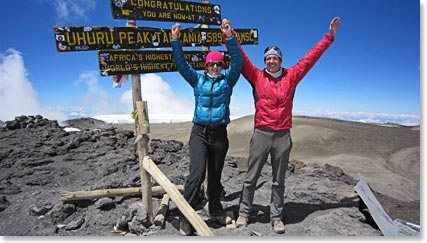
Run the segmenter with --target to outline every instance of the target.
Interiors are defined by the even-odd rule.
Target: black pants
[[[221,193],[222,191],[221,176],[227,151],[228,151],[229,143],[227,134],[226,125],[214,126],[215,127],[194,124],[192,128],[189,144],[190,154],[190,173],[186,180],[184,191],[184,197],[191,206],[195,209],[199,202],[199,198],[201,187],[205,179],[206,167],[208,172],[208,187],[207,189],[209,201],[209,211],[210,215],[215,216],[223,214],[223,208],[220,202]]]

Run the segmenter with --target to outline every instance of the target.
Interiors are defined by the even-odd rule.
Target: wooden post
[[[197,213],[189,204],[181,194],[178,190],[175,185],[171,183],[168,179],[148,156],[146,156],[143,161],[143,165],[144,169],[150,173],[153,177],[164,189],[176,205],[181,212],[187,219],[192,225],[200,236],[214,236],[210,229]]]
[[[144,126],[140,126],[139,121],[143,117],[140,117],[140,113],[144,113],[142,107],[139,111],[137,106],[138,102],[142,102],[140,75],[138,74],[131,74],[132,86],[132,90],[133,106],[134,110],[138,110],[138,114],[138,119],[135,120],[135,134],[136,136],[140,135],[144,136],[138,142],[137,146],[138,150],[140,169],[140,174],[142,189],[142,196],[143,204],[145,208],[147,213],[146,218],[149,224],[153,222],[152,198],[151,191],[151,178],[149,174],[143,169],[142,162],[144,156],[146,156],[148,148],[148,138],[146,134],[140,134],[145,130]],[[136,27],[136,21],[132,20],[127,20],[127,26]]]
[[[143,158],[147,155],[148,149],[148,138],[147,134],[149,131],[149,126],[148,117],[145,115],[148,114],[147,107],[147,101],[136,101],[136,103],[138,114],[138,136],[143,136],[138,142],[138,151],[140,170],[140,174],[142,190],[142,196],[143,204],[146,210],[147,214],[147,221],[152,224],[153,220],[153,215],[151,183],[151,176],[147,173],[143,167]]]
[[[207,46],[202,45],[202,51],[208,51],[211,49]],[[209,28],[209,25],[205,24],[203,24],[202,23],[201,28]],[[203,1],[203,3],[208,4],[210,4],[210,1]]]
[[[139,134],[137,135],[146,135],[150,133],[149,121],[148,112],[148,106],[147,101],[136,101],[136,103],[138,114],[138,130]]]
[[[133,74],[131,75],[132,87],[132,93],[133,107],[133,111],[135,111],[137,109],[136,105],[136,101],[142,101],[141,86],[140,77],[141,76],[137,74]],[[126,26],[129,27],[136,27],[136,21],[134,20],[128,20]],[[134,125],[135,136],[136,134],[137,136],[137,127],[138,123],[136,119]]]

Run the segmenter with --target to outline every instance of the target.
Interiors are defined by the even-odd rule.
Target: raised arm
[[[263,71],[259,69],[252,63],[243,50],[240,44],[239,44],[236,39],[237,44],[242,56],[243,62],[242,68],[241,72],[242,74],[248,82],[252,83],[256,82],[257,72],[261,72]],[[228,19],[224,19],[222,25],[220,26],[226,26],[227,24],[231,27],[231,23]],[[231,29],[231,33],[235,32]]]
[[[173,57],[176,65],[179,72],[189,84],[193,87],[196,85],[198,77],[198,73],[190,66],[185,58],[179,38],[180,32],[181,27],[179,23],[174,24],[171,29],[172,38],[171,42],[173,53]]]
[[[336,17],[330,22],[329,31],[314,47],[313,46],[307,54],[299,60],[297,64],[292,67],[288,70],[291,76],[293,74],[293,81],[292,85],[296,86],[308,72],[315,64],[332,43],[335,40],[334,35],[336,34],[337,28],[341,23],[341,19],[338,17]]]
[[[238,47],[238,45],[236,37],[232,34],[232,27],[230,22],[225,19],[224,19],[223,23],[220,27],[220,28],[222,32],[226,37],[226,45],[228,50],[231,57],[230,71],[225,75],[227,75],[227,79],[229,83],[233,88],[239,79],[242,67],[242,56]]]

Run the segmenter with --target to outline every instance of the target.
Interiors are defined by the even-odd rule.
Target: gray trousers
[[[292,143],[289,129],[277,131],[261,128],[255,128],[250,144],[250,151],[248,163],[248,169],[246,177],[244,181],[240,201],[239,216],[249,217],[252,210],[252,207],[256,185],[258,179],[269,154],[271,155],[272,171],[272,182],[270,208],[270,220],[277,220],[282,218],[284,203],[285,176],[289,160],[290,151],[292,147]]]

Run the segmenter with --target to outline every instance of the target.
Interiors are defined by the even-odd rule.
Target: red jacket
[[[282,130],[292,128],[292,110],[294,93],[297,85],[317,61],[334,40],[334,35],[327,33],[304,57],[299,60],[297,64],[288,69],[283,68],[283,72],[281,76],[276,79],[269,74],[264,70],[259,69],[252,63],[244,52],[242,48],[240,48],[243,58],[243,63],[242,74],[252,86],[256,111],[255,114],[255,127],[262,127],[274,130]]]

